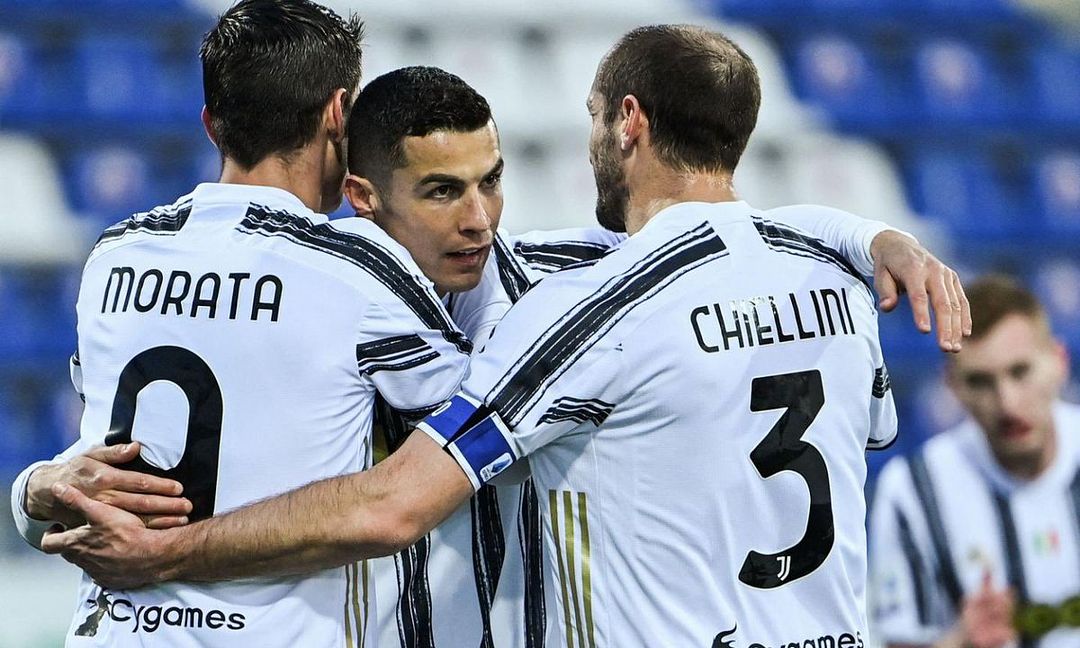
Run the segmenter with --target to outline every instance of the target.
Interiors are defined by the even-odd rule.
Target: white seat
[[[0,196],[4,197],[0,205],[0,263],[59,263],[75,261],[84,258],[89,249],[90,233],[85,225],[74,218],[63,198],[63,191],[57,167],[47,149],[39,142],[28,137],[0,133]]]

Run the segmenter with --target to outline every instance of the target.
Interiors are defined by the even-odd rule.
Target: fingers
[[[101,483],[107,482],[109,489],[134,493],[141,493],[172,497],[180,496],[184,487],[177,481],[133,471],[112,468],[100,477]]]
[[[77,544],[81,529],[77,528],[66,531],[60,532],[49,531],[43,536],[41,544],[41,549],[44,553],[54,555],[62,553],[70,546]]]
[[[931,275],[927,283],[928,295],[933,307],[938,333],[938,345],[944,351],[954,351],[958,347],[959,335],[959,303],[955,304],[955,309],[951,294],[952,288],[951,281],[947,281],[944,273],[936,272]],[[954,336],[956,339],[954,347]]]
[[[127,493],[119,491],[108,491],[93,497],[99,502],[122,509],[131,513],[147,516],[185,516],[191,512],[193,506],[189,500],[179,497],[169,497],[154,495]]]
[[[879,296],[879,306],[882,311],[889,312],[895,308],[899,302],[899,290],[896,281],[890,272],[886,269],[882,268],[875,271],[874,281],[876,290]]]
[[[189,518],[185,516],[155,516],[153,517],[144,518],[145,525],[150,529],[168,529],[183,526],[189,523]]]
[[[981,593],[989,593],[993,590],[992,583],[992,572],[988,569],[984,569],[982,575],[980,589]]]
[[[90,524],[103,523],[113,518],[117,512],[127,514],[117,509],[91,499],[75,488],[68,485],[57,483],[52,488],[53,495],[64,507],[81,516]]]
[[[85,452],[83,456],[105,463],[113,465],[126,463],[138,457],[140,452],[140,445],[136,442],[109,446],[97,446]]]
[[[972,318],[970,304],[962,285],[958,274],[953,270],[951,279],[954,285],[956,294],[960,302],[961,310],[961,329],[964,336],[970,336],[972,331]]]

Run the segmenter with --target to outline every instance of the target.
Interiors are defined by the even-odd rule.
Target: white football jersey
[[[538,648],[543,645],[544,621],[541,521],[535,491],[528,482],[522,485],[485,486],[466,504],[415,545],[395,556],[370,561],[377,596],[379,645],[405,648],[475,646]],[[443,300],[454,322],[479,349],[508,310],[540,277],[570,264],[594,261],[625,237],[596,228],[532,233],[517,237],[498,232],[479,286],[467,292],[447,295]],[[391,446],[397,446],[412,429],[403,418],[383,406],[377,415]]]
[[[1080,629],[1075,627],[1080,615],[1080,444],[1080,406],[1058,402],[1053,411],[1058,453],[1052,465],[1033,481],[1020,481],[1010,476],[994,458],[983,432],[972,419],[931,439],[911,457],[896,457],[886,464],[877,483],[870,528],[873,617],[875,634],[886,643],[932,644],[955,624],[961,599],[980,589],[985,573],[990,573],[995,589],[1011,587],[1017,595],[1017,624],[1027,634],[1018,645],[1028,648],[1073,648],[1080,645]]]
[[[656,215],[642,231],[592,265],[555,274],[541,282],[510,310],[473,364],[461,392],[419,426],[445,444],[477,489],[519,458],[528,457],[545,524],[547,646],[709,646],[798,643],[831,636],[837,646],[860,648],[866,640],[864,499],[865,447],[888,445],[895,433],[895,412],[878,341],[873,296],[861,277],[839,254],[805,233],[770,222],[744,203],[678,204]]]
[[[174,204],[132,217],[105,231],[84,267],[77,309],[82,390],[85,400],[80,446],[138,440],[144,447],[135,468],[177,479],[194,505],[193,519],[205,518],[321,479],[361,470],[370,465],[372,409],[376,393],[399,410],[418,416],[454,393],[465,370],[471,343],[453,324],[429,283],[404,250],[371,222],[356,218],[331,223],[308,209],[293,195],[275,188],[204,183]],[[293,578],[260,579],[204,585],[171,583],[130,591],[102,590],[84,576],[77,610],[67,638],[68,646],[372,646],[368,633],[369,573],[364,563]]]

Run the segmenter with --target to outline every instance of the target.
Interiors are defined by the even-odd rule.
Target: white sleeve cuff
[[[42,538],[47,531],[59,523],[54,521],[32,519],[26,512],[25,504],[27,483],[30,476],[37,468],[50,464],[50,461],[42,461],[30,465],[20,473],[13,483],[11,493],[11,510],[18,531],[25,541],[36,549],[40,550]]]
[[[896,231],[918,242],[915,236],[905,231],[890,226],[880,221],[867,220],[863,226],[860,249],[854,251],[851,261],[860,274],[871,277],[874,273],[874,262],[871,252],[871,245],[875,237],[879,234],[886,231]]]

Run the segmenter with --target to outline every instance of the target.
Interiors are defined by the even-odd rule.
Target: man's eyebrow
[[[486,176],[502,172],[505,164],[504,160],[501,156],[497,161],[487,173]]]
[[[459,177],[449,174],[435,173],[422,177],[418,183],[419,185],[423,185],[433,183],[463,185],[464,181]]]

